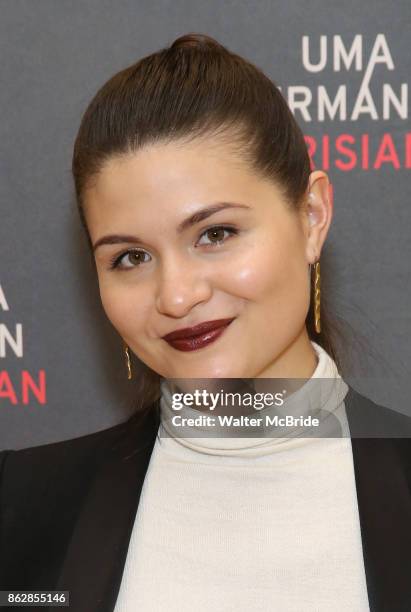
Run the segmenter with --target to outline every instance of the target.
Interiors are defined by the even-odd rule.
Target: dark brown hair
[[[72,165],[76,196],[80,217],[91,245],[84,213],[84,194],[107,160],[115,156],[131,153],[148,144],[179,139],[187,141],[204,136],[215,137],[232,146],[235,152],[263,177],[271,180],[282,189],[286,202],[297,210],[306,199],[311,168],[306,144],[301,130],[277,86],[259,68],[206,35],[191,33],[177,38],[171,45],[145,57],[111,77],[98,91],[85,111],[75,142]],[[322,287],[321,334],[315,333],[312,298],[306,321],[309,337],[323,347],[339,365],[324,304],[324,291]],[[142,364],[144,379],[159,382],[160,378]]]

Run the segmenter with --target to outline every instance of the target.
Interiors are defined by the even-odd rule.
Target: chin
[[[229,366],[215,367],[203,367],[199,366],[198,368],[194,368],[189,370],[185,369],[181,374],[181,378],[202,379],[214,379],[235,378],[242,377],[234,368]]]

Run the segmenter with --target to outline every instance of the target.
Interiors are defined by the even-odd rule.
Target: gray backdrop
[[[346,321],[348,354],[347,377],[358,390],[374,400],[408,414],[411,387],[410,242],[411,216],[408,181],[411,159],[408,89],[409,80],[411,3],[407,0],[392,2],[347,0],[339,5],[325,1],[278,1],[126,0],[2,0],[0,26],[1,61],[0,86],[1,123],[0,152],[1,252],[0,285],[0,449],[25,447],[87,434],[125,420],[133,409],[133,381],[127,381],[120,341],[100,306],[97,283],[74,203],[70,169],[73,141],[84,109],[98,88],[117,71],[190,31],[207,33],[260,66],[280,86],[305,134],[318,144],[314,163],[328,172],[334,189],[334,222],[327,241],[329,292],[332,309]],[[30,389],[27,399],[23,395],[24,379],[40,384],[42,376],[47,394],[44,404]]]

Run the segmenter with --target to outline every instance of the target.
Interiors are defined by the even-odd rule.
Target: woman
[[[411,520],[409,419],[363,398],[342,380],[323,308],[319,262],[332,217],[327,174],[311,170],[303,135],[276,86],[256,67],[207,36],[193,34],[180,37],[171,45],[113,76],[96,95],[84,114],[74,147],[73,172],[80,214],[94,256],[103,308],[123,342],[128,378],[135,376],[132,354],[144,365],[138,411],[127,421],[109,429],[72,440],[2,453],[0,589],[69,591],[72,611],[274,610],[279,611],[408,611],[411,607]],[[258,391],[283,389],[283,415],[291,411],[303,418],[317,414],[323,434],[298,425],[290,430],[260,425],[241,437],[220,428],[217,435],[204,435],[204,428],[189,424],[181,431],[174,421],[173,393],[195,391],[198,379],[211,389],[234,382],[235,389]],[[204,415],[206,404],[197,409],[183,404],[182,416]],[[258,415],[281,413],[281,407],[263,408]],[[228,411],[219,403],[215,414]]]

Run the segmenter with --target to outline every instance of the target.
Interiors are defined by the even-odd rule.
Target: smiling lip
[[[179,350],[188,351],[195,350],[211,343],[219,337],[234,319],[235,318],[228,318],[205,322],[193,327],[177,330],[168,334],[163,337],[170,345]]]

